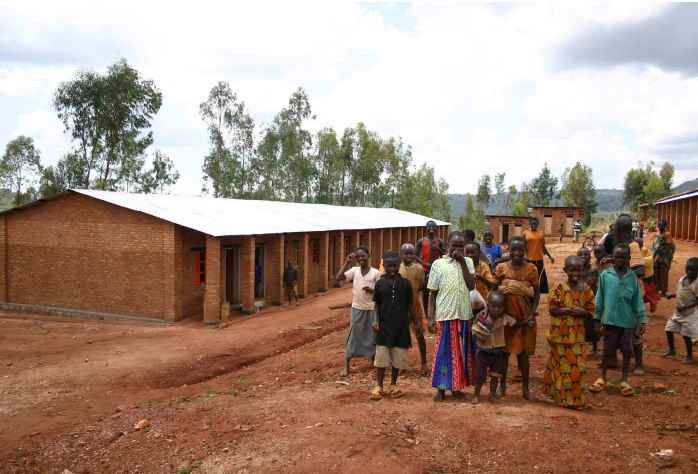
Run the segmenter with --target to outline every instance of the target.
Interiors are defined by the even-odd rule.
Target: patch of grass
[[[241,385],[247,385],[248,383],[244,376],[242,376],[238,379],[238,383]]]
[[[192,474],[193,470],[198,468],[202,466],[203,462],[203,460],[197,460],[188,465],[183,466],[178,470],[178,474]]]
[[[154,408],[158,406],[162,403],[160,400],[148,400],[144,402],[143,403],[143,408]]]
[[[190,402],[192,401],[192,397],[188,396],[181,396],[177,398],[177,402],[180,403]]]

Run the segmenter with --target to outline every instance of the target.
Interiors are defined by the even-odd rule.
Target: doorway
[[[573,220],[573,216],[569,215],[566,218],[565,227],[565,231],[564,231],[566,236],[571,236],[573,232],[573,224],[574,226]]]
[[[240,274],[239,257],[240,251],[239,247],[231,247],[225,249],[225,301],[230,304],[235,305],[240,304]]]
[[[544,218],[544,235],[552,235],[552,215],[545,215]]]
[[[264,245],[257,245],[255,248],[255,283],[254,288],[255,298],[264,298]]]
[[[510,225],[508,224],[502,224],[502,230],[501,234],[502,238],[501,239],[501,243],[508,243],[508,242],[510,238],[510,228],[509,230]]]

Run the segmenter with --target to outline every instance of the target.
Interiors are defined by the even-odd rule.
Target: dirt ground
[[[622,398],[617,391],[590,396],[590,409],[580,412],[522,399],[518,383],[512,382],[509,396],[494,404],[484,402],[477,406],[455,400],[434,404],[429,380],[410,370],[399,381],[406,395],[403,399],[372,402],[367,397],[374,375],[366,361],[356,361],[354,373],[346,380],[339,379],[349,310],[328,310],[329,305],[350,301],[348,287],[311,298],[296,308],[283,308],[239,319],[222,329],[207,328],[194,321],[171,326],[79,321],[0,314],[0,473],[50,472],[99,473],[373,472],[389,473],[568,472],[698,472],[698,368],[660,357],[665,348],[663,324],[672,311],[673,301],[662,301],[646,336],[648,375],[630,377],[638,392],[631,398]],[[532,360],[533,392],[539,394],[547,351],[544,336],[548,320],[545,304],[541,306],[539,345]],[[575,243],[550,243],[549,248],[558,259],[549,269],[550,280],[559,281],[563,257],[576,250]],[[688,256],[698,255],[698,245],[680,243],[671,277],[675,283]],[[674,449],[674,461],[666,463],[650,456],[661,449]],[[597,360],[590,360],[589,383],[598,376]],[[133,425],[146,418],[151,426],[138,430]],[[415,368],[419,365],[416,346],[410,353]],[[433,339],[428,338],[430,360]]]

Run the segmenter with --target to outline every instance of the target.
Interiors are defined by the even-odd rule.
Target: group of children
[[[462,232],[455,232],[449,237],[448,248],[441,241],[403,245],[399,252],[391,251],[384,254],[381,271],[370,266],[368,249],[359,246],[350,256],[336,277],[353,283],[352,318],[342,375],[348,375],[352,357],[371,357],[376,368],[376,385],[371,392],[371,399],[378,400],[386,396],[397,398],[404,394],[397,387],[399,372],[408,368],[408,350],[411,346],[410,325],[418,342],[422,374],[426,376],[425,305],[428,313],[428,329],[436,335],[431,385],[436,389],[435,401],[443,400],[447,390],[459,398],[465,386],[474,385],[473,403],[479,402],[482,388],[489,378],[490,400],[506,395],[509,358],[515,353],[524,397],[530,399],[529,357],[535,353],[540,282],[539,270],[527,257],[526,239],[516,236],[509,241],[508,255],[503,258],[501,247],[493,245],[491,233],[485,232],[483,246]],[[581,408],[585,403],[586,344],[590,342],[595,354],[599,338],[603,338],[602,374],[588,389],[593,392],[602,391],[608,385],[607,370],[614,367],[617,351],[622,355],[620,390],[625,396],[635,393],[628,380],[631,359],[636,359],[635,370],[642,370],[642,338],[648,320],[643,301],[651,291],[652,256],[637,242],[623,238],[624,220],[619,219],[610,256],[602,245],[591,250],[584,247],[564,260],[565,279],[553,288],[549,296],[550,327],[546,337],[550,350],[545,369],[543,392],[562,407]],[[685,340],[688,361],[692,360],[692,346],[698,339],[698,257],[688,259],[685,275],[678,282],[676,311],[667,324],[668,357],[676,354],[673,334],[678,332]],[[384,389],[385,371],[391,368],[390,389]],[[425,254],[434,253],[439,257],[424,261]]]

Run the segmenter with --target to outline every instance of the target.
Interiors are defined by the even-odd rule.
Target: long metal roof
[[[671,202],[685,199],[693,197],[698,196],[698,189],[696,190],[690,191],[678,194],[661,199],[655,202],[655,204],[663,204]]]
[[[370,208],[255,200],[247,200],[175,195],[145,194],[75,189],[71,191],[125,208],[143,213],[213,236],[230,236],[344,230],[414,227],[424,226],[428,220],[435,220],[438,225],[449,225],[449,223],[410,212],[388,208]]]

